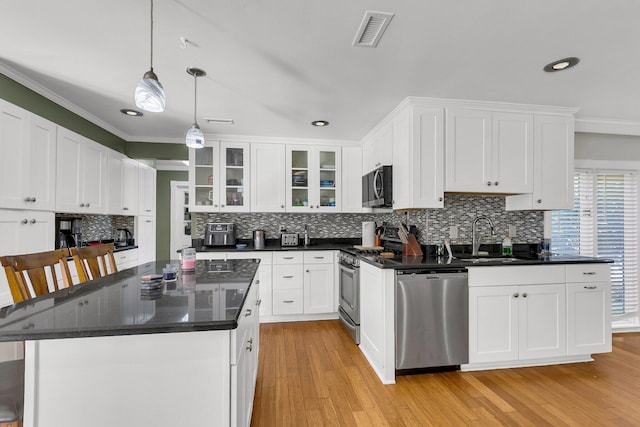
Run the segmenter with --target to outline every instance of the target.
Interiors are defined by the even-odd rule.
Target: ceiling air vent
[[[379,41],[394,15],[393,13],[370,11],[366,11],[362,21],[352,44],[353,46],[368,47],[376,47]]]

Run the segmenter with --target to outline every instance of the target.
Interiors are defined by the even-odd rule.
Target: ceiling
[[[206,135],[225,134],[293,138],[359,140],[407,96],[483,100],[579,107],[578,124],[584,131],[617,124],[640,130],[640,24],[640,2],[632,0],[529,1],[499,0],[319,0],[154,0],[154,69],[168,94],[165,113],[146,113],[138,119],[120,114],[120,108],[135,108],[133,97],[135,86],[150,65],[150,1],[130,0],[3,0],[0,5],[0,71],[129,141],[180,142],[193,121],[194,81],[184,70],[191,65],[205,70],[208,74],[198,80],[198,121]],[[377,48],[353,47],[352,42],[366,10],[391,12],[395,14]],[[571,56],[582,59],[574,69],[548,74],[541,70],[548,62]],[[203,117],[234,119],[234,125],[208,124]],[[316,128],[309,124],[318,118],[330,121],[330,127]],[[191,41],[182,49],[181,36]]]

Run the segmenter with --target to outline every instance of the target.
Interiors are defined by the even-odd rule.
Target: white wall
[[[640,136],[615,135],[609,134],[579,133],[575,133],[575,159],[596,160],[613,160],[640,161]]]

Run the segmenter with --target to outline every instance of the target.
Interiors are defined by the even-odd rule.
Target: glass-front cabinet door
[[[220,203],[219,200],[219,153],[220,141],[207,141],[205,147],[198,149],[189,149],[189,189],[191,206],[191,211],[196,212],[202,212],[217,211]]]
[[[340,196],[339,192],[341,151],[339,147],[287,146],[287,211],[312,212],[339,212],[339,204]]]
[[[249,144],[223,142],[221,144],[221,160],[220,193],[221,211],[240,212],[248,212],[250,201],[249,187],[250,179],[250,153]]]

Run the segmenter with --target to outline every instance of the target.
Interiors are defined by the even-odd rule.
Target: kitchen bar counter
[[[156,261],[118,272],[86,283],[80,284],[27,301],[0,309],[0,341],[34,340],[177,332],[185,332],[233,329],[237,327],[241,309],[258,267],[260,260],[248,259],[223,261],[198,261],[195,272],[179,274],[176,282],[169,282],[156,291],[141,290],[140,277],[149,274],[160,274],[168,261]],[[197,308],[201,301],[207,301],[209,309],[205,310]]]
[[[255,249],[252,240],[237,239],[237,244],[246,244],[247,246],[243,248],[238,248],[234,246],[221,246],[215,247],[199,246],[195,247],[197,252],[216,252],[269,251],[283,251],[326,250],[338,250],[362,243],[360,238],[353,238],[331,239],[311,238],[311,245],[307,246],[302,245],[296,246],[280,246],[280,239],[266,239],[265,249]]]

